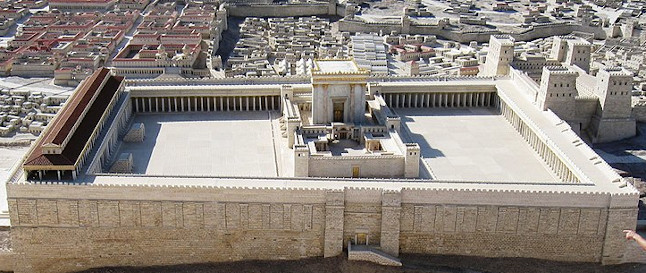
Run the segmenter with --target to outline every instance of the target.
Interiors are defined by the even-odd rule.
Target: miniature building
[[[143,123],[134,123],[123,139],[124,142],[141,142],[144,140],[145,136],[145,128]]]
[[[132,154],[130,153],[122,153],[110,169],[110,172],[115,173],[128,173],[132,172],[133,166],[133,161]]]
[[[484,67],[484,74],[493,76],[498,75],[505,75],[509,74],[509,70],[510,64],[513,60],[514,52],[514,40],[511,36],[497,35],[492,35],[490,42],[489,49]]]
[[[555,37],[549,52],[549,56],[528,52],[524,52],[512,60],[511,64],[502,64],[489,58],[500,53],[498,38],[492,35],[490,48],[485,65],[485,73],[495,65],[505,66],[510,69],[512,78],[528,83],[530,87],[526,90],[527,95],[534,100],[539,108],[545,111],[549,109],[570,125],[573,131],[583,138],[593,143],[608,142],[635,136],[636,132],[635,118],[632,116],[631,97],[633,82],[632,74],[625,69],[609,67],[600,69],[595,76],[589,74],[591,45],[582,38],[571,36]],[[505,67],[500,67],[498,71],[505,71]],[[515,54],[513,48],[510,54]],[[539,81],[540,86],[535,83]]]
[[[102,68],[85,80],[40,137],[21,167],[11,174],[7,187],[16,272],[61,272],[98,267],[213,262],[236,260],[283,259],[341,255],[347,246],[356,258],[360,249],[378,249],[394,258],[402,253],[469,255],[492,257],[520,257],[610,264],[633,261],[635,247],[626,243],[622,230],[635,228],[638,192],[594,152],[559,115],[570,116],[572,108],[559,108],[557,100],[571,101],[572,80],[578,72],[576,107],[602,101],[582,99],[581,75],[589,76],[576,66],[544,69],[547,86],[539,87],[534,81],[511,66],[507,77],[491,77],[401,80],[384,78],[376,83],[351,60],[314,60],[310,79],[287,84],[249,81],[244,84],[205,84],[201,81],[140,82],[123,90],[123,80]],[[598,73],[594,91],[604,95],[595,125],[605,130],[623,127],[627,111],[611,107],[625,104],[629,73],[608,67]],[[128,142],[123,138],[132,128],[128,124],[144,124],[147,135],[142,142]],[[122,169],[132,167],[132,174],[106,173],[116,162],[124,162]],[[146,248],[132,247],[146,241]],[[597,139],[616,137],[600,134]]]
[[[591,44],[583,39],[577,37],[567,36],[562,37],[556,36],[554,39],[554,45],[552,49],[551,58],[555,59],[561,62],[564,62],[569,65],[576,65],[587,73],[590,67],[590,60]]]
[[[104,68],[94,73],[91,78],[85,81],[68,101],[63,109],[54,122],[54,126],[49,126],[30,153],[24,164],[25,176],[29,179],[51,179],[55,177],[59,179],[68,178],[76,179],[78,174],[96,139],[100,130],[122,92],[124,87],[122,82],[123,78],[111,76],[109,70]]]

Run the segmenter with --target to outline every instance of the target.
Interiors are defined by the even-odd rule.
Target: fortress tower
[[[599,97],[601,109],[601,118],[619,119],[630,118],[631,114],[631,93],[633,80],[632,77],[632,73],[622,68],[615,67],[613,68],[605,68],[600,70],[597,75],[597,87],[595,91],[596,95]]]
[[[569,121],[575,118],[576,107],[575,104],[575,98],[577,95],[576,84],[576,80],[578,73],[567,67],[553,66],[546,67],[543,67],[543,70],[539,92],[536,99],[540,109],[545,110],[550,109],[562,119]]]
[[[571,36],[555,36],[550,57],[564,63],[577,66],[586,72],[589,72],[591,53],[591,44],[582,38]]]
[[[490,38],[489,49],[484,67],[484,75],[488,76],[505,75],[509,74],[510,68],[510,64],[513,60],[514,54],[514,38],[508,35],[492,35]]]
[[[596,77],[596,87],[594,90],[595,94],[599,99],[599,104],[600,108],[592,120],[592,127],[596,128],[596,132],[593,136],[593,142],[602,142],[630,137],[636,135],[636,123],[635,119],[631,117],[631,107],[632,73],[622,68],[603,68],[598,73]]]

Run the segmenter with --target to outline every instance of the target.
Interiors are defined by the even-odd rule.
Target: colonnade
[[[495,92],[435,92],[431,93],[385,93],[381,95],[391,108],[417,108],[440,107],[488,107],[494,105],[496,95]]]
[[[89,135],[85,144],[79,155],[78,164],[74,164],[74,170],[36,170],[26,172],[26,179],[51,180],[76,180],[77,176],[81,173],[90,154],[95,145],[101,145],[102,142],[97,143],[97,139],[106,125],[110,126],[112,123],[110,119],[115,110],[115,105],[121,101],[127,105],[127,97],[123,98],[124,94],[122,89],[115,94],[106,108],[105,112],[96,120],[95,127],[91,135]],[[130,116],[130,111],[125,111],[126,118],[119,121],[119,126],[125,127]],[[118,143],[117,138],[103,139],[115,148]],[[116,112],[117,116],[121,112]]]
[[[580,181],[570,169],[552,150],[545,142],[538,137],[538,135],[502,100],[500,102],[500,109],[501,113],[506,119],[520,134],[528,143],[541,157],[552,170],[563,182],[574,183],[579,183]]]
[[[279,96],[219,96],[215,97],[207,96],[192,96],[188,97],[137,97],[133,98],[133,107],[135,112],[180,112],[203,111],[253,111],[276,110],[280,109]]]
[[[76,179],[77,174],[76,170],[37,170],[35,171],[26,171],[25,176],[26,180],[37,180],[41,181],[46,180],[72,180]]]
[[[94,158],[99,162],[92,162],[89,168],[95,168],[88,171],[96,173],[109,169],[113,159],[115,158],[114,153],[118,152],[119,141],[118,139],[127,133],[130,120],[132,113],[132,100],[128,100],[120,107],[125,109],[119,109],[118,113],[112,126],[106,134],[102,143],[97,152],[98,156]]]

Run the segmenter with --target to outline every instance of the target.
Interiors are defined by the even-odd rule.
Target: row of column
[[[544,141],[540,139],[532,129],[525,123],[522,120],[508,105],[503,102],[499,104],[501,113],[507,120],[521,135],[528,143],[541,157],[546,163],[563,182],[574,183],[579,183],[580,181],[570,169],[552,150]]]
[[[135,112],[179,112],[202,111],[254,111],[275,110],[279,109],[279,96],[221,96],[219,97],[141,97],[133,98],[134,108]]]
[[[437,93],[384,93],[385,99],[390,107],[397,108],[414,108],[437,107],[488,107],[493,105],[495,94],[494,92],[481,92],[445,93],[439,92]]]
[[[32,179],[29,175],[30,173],[34,174],[36,178],[40,181],[45,180],[53,180],[57,178],[57,180],[75,180],[77,175],[76,170],[72,171],[68,170],[37,170],[39,171],[27,172],[26,171],[27,179]]]
[[[128,130],[129,121],[132,114],[132,100],[126,103],[125,111],[119,113],[118,119],[116,123],[114,128],[110,128],[110,130],[106,136],[104,142],[107,141],[104,151],[98,151],[101,153],[101,157],[99,159],[99,166],[102,170],[96,170],[100,172],[111,167],[108,165],[112,163],[113,153],[117,152],[118,148],[119,141],[118,140],[120,135],[124,135]]]
[[[85,143],[84,150],[79,155],[79,164],[76,165],[74,170],[37,170],[33,175],[40,180],[49,180],[54,179],[52,172],[54,172],[58,180],[71,178],[72,180],[76,180],[78,174],[82,172],[83,167],[88,159],[88,155],[90,154],[96,143],[96,139],[100,136],[101,132],[109,119],[111,114],[114,112],[115,105],[120,99],[123,94],[123,90],[119,90],[111,100],[106,108],[106,110],[100,119],[99,119],[93,132],[88,138]],[[30,178],[30,173],[27,173],[27,178]]]

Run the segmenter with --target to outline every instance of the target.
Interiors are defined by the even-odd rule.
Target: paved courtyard
[[[429,109],[397,109],[397,113],[401,116],[406,127],[404,135],[408,137],[419,144],[422,150],[422,156],[431,168],[436,179],[447,180],[458,180],[516,182],[557,182],[556,178],[540,158],[513,128],[507,122],[502,116],[496,114],[494,109],[482,108],[457,109],[453,108],[433,108]]]
[[[211,113],[161,114],[140,114],[135,117],[135,122],[144,122],[145,130],[145,140],[141,143],[122,143],[119,153],[126,152],[133,154],[134,166],[134,172],[155,175],[198,175],[221,176],[259,176],[270,177],[277,176],[275,155],[272,137],[272,126],[269,116],[269,112],[211,112]]]
[[[5,182],[6,182],[9,177],[11,169],[15,166],[29,149],[29,146],[10,146],[8,147],[0,147],[0,183],[0,205],[0,226],[9,226],[8,209],[6,186]],[[0,249],[2,249],[1,245]]]

